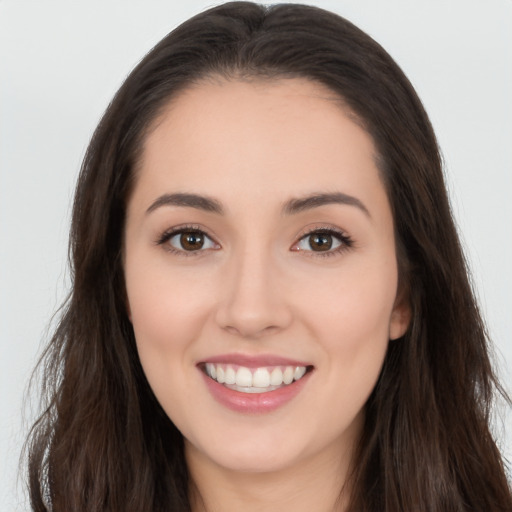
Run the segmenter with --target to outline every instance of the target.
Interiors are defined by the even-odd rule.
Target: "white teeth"
[[[270,374],[266,368],[258,368],[254,373],[252,377],[252,386],[259,388],[267,388],[270,384]]]
[[[239,367],[236,373],[236,384],[237,386],[246,387],[252,387],[252,375],[251,371],[247,368],[243,367]]]
[[[294,367],[290,366],[282,367],[263,367],[251,369],[239,365],[236,370],[231,365],[221,364],[206,363],[205,368],[206,374],[219,383],[236,390],[248,393],[260,393],[275,390],[284,385],[288,385],[295,381],[299,380],[305,375],[307,370],[305,366],[300,366]]]
[[[234,369],[230,366],[228,366],[225,372],[225,384],[232,385],[236,383],[236,375]]]
[[[270,384],[274,386],[278,386],[282,385],[283,381],[283,373],[280,368],[275,368],[272,372],[270,376]]]
[[[294,373],[294,380],[298,380],[303,377],[306,371],[306,368],[304,367],[296,367]]]
[[[207,363],[206,366],[206,371],[209,376],[214,379],[216,379],[216,370],[215,365],[211,363]]]
[[[265,388],[251,387],[241,387],[234,385],[236,386],[229,386],[229,388],[234,390],[237,391],[249,394],[259,394],[264,393],[275,390],[275,389],[279,389],[280,386],[270,386]]]
[[[294,369],[291,367],[287,366],[285,369],[285,371],[283,373],[283,383],[287,385],[291,383],[293,381],[294,375]]]

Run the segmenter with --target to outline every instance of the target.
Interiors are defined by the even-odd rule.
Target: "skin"
[[[377,380],[389,341],[402,336],[409,322],[408,306],[396,301],[398,280],[393,221],[386,193],[377,168],[373,141],[328,89],[306,80],[246,81],[207,80],[185,91],[171,102],[147,136],[135,187],[128,203],[124,255],[128,307],[143,368],[159,402],[185,437],[186,458],[195,488],[191,491],[194,510],[223,511],[290,510],[343,510],[346,497],[337,502],[363,421],[364,405]],[[271,354],[309,362],[314,368],[301,392],[278,410],[262,414],[245,414],[230,410],[213,399],[196,364],[220,354]],[[287,201],[320,193],[341,192],[357,199],[361,205],[328,203],[288,215],[281,210]],[[153,205],[162,194],[193,193],[214,198],[225,211],[221,214],[187,206]],[[177,237],[160,245],[162,234],[171,228],[191,225],[208,233],[207,243],[202,250],[184,251]],[[326,252],[311,249],[306,232],[326,228],[338,230],[353,241]]]

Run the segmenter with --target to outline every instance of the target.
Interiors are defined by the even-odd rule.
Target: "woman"
[[[445,190],[436,139],[420,101],[402,72],[380,46],[344,19],[312,7],[286,5],[267,8],[244,2],[217,7],[190,19],[162,40],[133,71],[110,105],[89,146],[76,192],[71,237],[74,279],[71,297],[47,354],[49,406],[33,430],[30,452],[31,496],[34,510],[162,510],[281,510],[394,511],[511,510],[512,500],[502,461],[488,428],[493,395],[501,390],[490,365],[484,328],[472,294]]]

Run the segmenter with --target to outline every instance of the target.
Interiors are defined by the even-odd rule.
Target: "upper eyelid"
[[[162,234],[162,236],[172,236],[179,233],[188,232],[199,232],[209,237],[210,238],[215,239],[215,237],[209,233],[209,231],[203,227],[199,225],[191,224],[187,224],[185,225],[180,225],[169,228],[165,230]]]
[[[159,246],[169,253],[182,257],[200,257],[204,255],[213,248],[203,248],[191,251],[174,247],[170,242],[175,237],[181,233],[192,232],[199,232],[211,241],[215,245],[221,248],[221,245],[216,241],[215,237],[211,236],[205,229],[196,225],[183,225],[179,226],[175,226],[164,231],[155,241],[155,245]]]
[[[343,229],[329,225],[319,226],[313,227],[296,238],[296,241],[292,244],[292,248],[296,246],[307,237],[315,233],[326,233],[337,238],[340,242],[340,246],[331,250],[323,251],[318,251],[306,250],[301,252],[309,257],[322,257],[333,256],[347,250],[354,248],[354,239]]]
[[[222,247],[216,236],[210,234],[209,230],[202,226],[197,224],[183,224],[165,230],[158,238],[156,242],[158,244],[164,243],[169,240],[174,236],[180,233],[191,231],[200,232],[217,244]],[[352,242],[351,236],[343,229],[329,225],[316,225],[304,229],[296,235],[292,246],[313,233],[328,233],[334,236],[338,236],[342,242],[349,240]]]
[[[330,234],[337,235],[341,238],[351,238],[349,234],[344,230],[340,228],[329,225],[317,225],[315,226],[300,232],[296,236],[296,240],[298,241],[314,233],[321,232],[325,232]]]
[[[157,237],[155,241],[156,245],[161,245],[167,242],[172,238],[178,234],[186,232],[199,232],[210,239],[216,244],[221,245],[217,240],[217,238],[209,233],[210,232],[200,225],[185,224],[172,227],[165,230],[159,235]]]

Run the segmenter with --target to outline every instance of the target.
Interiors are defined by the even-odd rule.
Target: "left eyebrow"
[[[300,198],[293,198],[286,202],[283,207],[283,213],[287,215],[295,214],[306,210],[332,204],[337,204],[353,206],[362,211],[367,217],[371,218],[369,211],[362,201],[355,197],[341,192],[334,193],[319,193]]]

